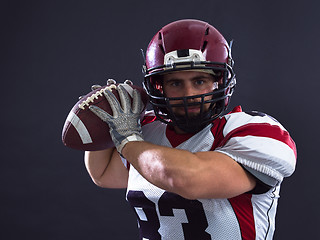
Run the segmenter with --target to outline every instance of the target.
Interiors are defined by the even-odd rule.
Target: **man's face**
[[[163,91],[166,97],[181,97],[192,96],[211,92],[217,88],[217,83],[214,77],[210,74],[204,72],[190,71],[181,71],[177,72],[174,72],[163,75],[163,86],[162,84]],[[187,109],[189,117],[197,116],[200,112],[201,104],[193,106],[189,106]],[[186,115],[184,107],[174,107],[173,110],[176,115],[180,116],[184,116]],[[202,98],[196,98],[192,99],[188,99],[188,103],[196,102],[200,102]],[[171,100],[169,104],[179,104],[183,103],[182,100]],[[207,103],[204,106],[203,112],[207,111],[211,103]],[[206,100],[210,100],[213,96],[208,96],[203,99]]]

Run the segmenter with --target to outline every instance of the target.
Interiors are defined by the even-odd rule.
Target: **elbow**
[[[96,179],[92,178],[92,180],[96,186],[100,187],[101,188],[116,189],[120,189],[128,187],[123,183],[118,181],[107,181],[100,179]]]
[[[103,182],[97,180],[93,180],[94,184],[99,187],[102,188],[107,188],[107,185],[106,187],[104,183],[103,185]]]
[[[91,179],[95,185],[102,188],[106,188],[107,186],[106,187],[103,181],[102,181],[98,178],[96,178],[92,176],[91,177],[90,175]]]

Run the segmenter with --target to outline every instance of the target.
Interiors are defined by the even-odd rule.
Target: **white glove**
[[[112,92],[113,91],[106,90],[103,92],[110,105],[113,112],[113,116],[109,114],[97,106],[92,105],[88,108],[109,125],[109,131],[112,139],[118,152],[121,154],[123,147],[130,141],[143,141],[140,119],[140,115],[143,108],[143,105],[139,91],[133,88],[132,101],[132,108],[131,105],[131,101],[129,96],[123,85],[126,84],[118,84],[117,89],[119,94],[121,105]]]

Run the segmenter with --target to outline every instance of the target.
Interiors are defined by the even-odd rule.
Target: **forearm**
[[[210,151],[193,153],[189,151],[155,145],[147,142],[129,142],[123,149],[122,154],[145,179],[162,189],[178,194],[188,199],[205,198],[230,198],[253,189],[255,185],[255,179],[249,174],[235,161],[226,155],[218,152]]]
[[[124,156],[141,175],[153,184],[163,189],[182,195],[184,194],[185,187],[199,169],[196,163],[197,156],[189,151],[176,149],[152,144],[147,142],[129,142],[124,148],[122,152]]]

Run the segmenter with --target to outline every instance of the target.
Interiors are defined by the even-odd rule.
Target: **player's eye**
[[[197,85],[202,85],[206,82],[204,80],[200,79],[198,80],[196,80],[195,83]]]
[[[171,87],[178,87],[182,85],[181,81],[177,80],[171,80],[167,82],[167,85]]]

